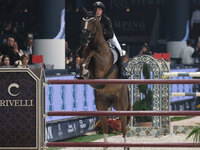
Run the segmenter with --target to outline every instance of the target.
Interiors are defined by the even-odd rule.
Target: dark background
[[[191,15],[195,7],[200,5],[200,0],[101,0],[106,6],[106,10],[105,14],[111,18],[114,30],[118,39],[121,44],[124,43],[126,44],[122,48],[126,50],[130,57],[137,55],[140,50],[143,43],[148,42],[150,46],[152,52],[166,52],[166,44],[168,40],[182,39],[185,34],[185,23],[181,21],[175,24],[170,22],[176,21],[173,16],[177,14],[177,17],[181,19],[181,14],[187,13],[186,11],[188,10],[188,19],[191,20]],[[6,24],[10,22],[17,27],[19,32],[24,36],[22,37],[26,37],[30,34],[33,34],[34,38],[38,38],[42,37],[39,33],[45,28],[41,26],[41,16],[44,15],[41,11],[49,7],[53,7],[51,1],[55,3],[57,5],[59,5],[59,0],[50,0],[50,1],[44,0],[0,0],[0,30],[1,32],[0,37],[1,43],[5,37],[2,35],[2,31]],[[66,39],[68,42],[71,49],[75,51],[79,45],[80,27],[80,23],[82,16],[81,8],[82,6],[88,9],[88,10],[92,10],[92,4],[96,1],[92,0],[65,0],[66,16]],[[60,17],[55,12],[51,12],[48,14],[46,14],[47,18],[55,18],[54,25],[50,24],[46,27],[52,29],[52,33],[48,33],[46,37],[51,38],[55,35],[53,30],[54,28],[56,33],[60,25],[59,21]],[[184,32],[178,32],[174,35],[172,31],[176,31],[177,29]],[[44,25],[49,23],[45,20],[43,20]],[[189,5],[185,5],[187,1]],[[128,8],[131,11],[127,11]],[[175,9],[179,8],[179,10]]]

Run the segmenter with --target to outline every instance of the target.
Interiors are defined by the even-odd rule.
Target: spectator
[[[20,61],[20,56],[24,55],[23,54],[22,50],[20,50],[19,51],[17,42],[14,42],[13,45],[13,50],[10,56],[10,64],[13,65],[18,66]]]
[[[7,68],[11,67],[10,63],[10,59],[8,55],[4,55],[2,61],[2,67]]]
[[[75,61],[72,66],[72,69],[80,69],[80,65],[81,59],[79,56],[76,56],[75,59]]]
[[[152,53],[153,52],[149,51],[149,47],[147,43],[144,43],[140,52],[139,51],[139,55],[144,55],[142,54],[148,55],[152,55]]]
[[[33,53],[33,42],[34,42],[32,37],[28,37],[26,41],[26,43],[24,43],[24,48],[23,46],[24,53],[29,54],[27,55],[32,55]]]
[[[29,55],[27,54],[25,54],[21,56],[21,63],[23,64],[21,64],[23,68],[28,68],[30,66],[28,65],[30,58],[29,60]]]
[[[70,68],[69,63],[70,65],[69,60],[68,56],[67,55],[65,58],[65,67],[66,69]]]
[[[21,57],[23,55],[23,51],[22,50],[18,48],[18,46],[17,42],[14,42],[13,46],[15,47],[13,47],[14,53],[19,53],[17,54]]]
[[[69,48],[68,43],[69,42],[65,41],[65,56],[68,57],[69,57],[71,52],[73,51]]]
[[[129,61],[129,57],[126,53],[123,57],[122,55],[122,60],[123,62],[122,63],[124,64],[128,62]]]
[[[8,55],[13,51],[13,47],[14,41],[15,41],[13,37],[8,37],[5,43],[1,46],[0,51],[0,53],[4,55]]]
[[[29,64],[32,64],[32,56],[34,48],[33,45],[34,41],[32,37],[28,37],[25,44],[24,43],[24,47],[23,50],[24,54],[28,54],[30,59],[29,62]]]
[[[74,62],[74,56],[73,52],[71,52],[68,58],[69,62],[69,66],[70,65]]]
[[[66,69],[68,69],[72,68],[72,67],[74,64],[74,55],[72,51],[70,54],[70,55],[65,57],[65,61]]]
[[[19,60],[20,58],[20,56],[16,56],[18,55],[14,52],[14,45],[15,39],[12,37],[8,37],[6,43],[2,45],[2,47],[0,49],[0,53],[4,54],[2,55],[7,55],[9,58],[10,64],[13,65],[14,65],[15,60]]]
[[[200,61],[200,41],[198,42],[197,42],[194,53],[193,52],[192,56],[195,60],[195,63],[199,63]]]
[[[192,56],[194,52],[195,51],[193,47],[191,47],[191,42],[189,39],[187,42],[187,46],[182,49],[180,55],[182,65],[183,64],[189,65],[194,64],[194,58],[192,58]]]

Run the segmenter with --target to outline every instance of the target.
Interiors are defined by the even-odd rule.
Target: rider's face
[[[102,8],[97,8],[96,11],[96,16],[99,17],[101,16],[103,12]]]

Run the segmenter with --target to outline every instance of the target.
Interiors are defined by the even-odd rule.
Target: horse
[[[83,17],[82,22],[82,44],[83,42],[82,54],[81,67],[80,76],[85,79],[119,79],[117,64],[113,64],[113,55],[110,49],[109,45],[104,38],[102,28],[99,19],[84,9],[85,16],[87,17]],[[95,94],[95,102],[97,111],[107,111],[111,107],[119,111],[129,111],[131,106],[130,105],[130,99],[129,92],[127,84],[107,84],[105,85],[89,85],[94,88]],[[126,141],[127,126],[130,120],[130,116],[120,116],[121,124],[121,130],[125,143]],[[104,136],[104,142],[108,142],[107,138],[108,130],[107,116],[100,116],[99,118],[102,124],[102,128]],[[126,146],[124,149],[128,149]]]

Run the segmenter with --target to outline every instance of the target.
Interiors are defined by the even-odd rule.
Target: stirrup
[[[80,76],[75,75],[74,79],[85,79],[79,75]]]
[[[119,77],[120,75],[120,79],[128,79],[129,78],[124,72],[120,72]]]

